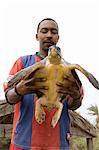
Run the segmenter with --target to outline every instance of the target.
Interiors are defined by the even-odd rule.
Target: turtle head
[[[49,58],[50,62],[56,63],[54,62],[59,63],[60,63],[61,59],[61,49],[55,45],[54,45],[50,47],[49,48],[48,54]]]
[[[48,55],[50,55],[54,57],[58,55],[61,57],[61,49],[55,45],[54,45],[50,47],[49,48]]]

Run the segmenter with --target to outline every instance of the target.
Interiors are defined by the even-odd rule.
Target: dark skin
[[[42,57],[46,57],[48,54],[48,48],[53,45],[56,45],[58,41],[59,37],[58,32],[58,27],[56,23],[54,21],[50,20],[46,20],[42,22],[39,27],[38,33],[36,35],[36,40],[39,41],[39,53]],[[14,88],[10,90],[9,91],[7,94],[8,99],[10,103],[14,104],[20,101],[22,97],[23,95],[33,93],[34,91],[34,93],[38,93],[40,89],[46,90],[49,88],[47,87],[36,86],[38,85],[35,83],[40,82],[44,82],[47,80],[43,78],[36,79],[38,78],[32,78],[27,81],[26,77],[25,80],[21,80],[16,86],[16,88],[19,94],[20,93],[21,96],[17,95]],[[32,86],[27,86],[30,85]],[[24,86],[24,90],[23,88]]]
[[[54,21],[50,20],[46,20],[42,22],[41,23],[39,27],[38,33],[36,35],[36,39],[39,43],[39,52],[40,56],[45,58],[48,54],[48,48],[53,45],[56,45],[59,39],[58,28],[57,24]],[[35,83],[40,82],[44,82],[47,80],[44,78],[33,78],[33,75],[32,78],[29,79],[25,78],[25,79],[20,81],[16,86],[16,88],[19,94],[22,95],[22,96],[20,96],[16,94],[14,88],[10,90],[9,91],[7,94],[8,99],[10,103],[14,104],[20,101],[22,97],[24,95],[26,94],[37,93],[41,90],[46,90],[49,88],[44,86],[43,87],[38,84]],[[64,83],[57,83],[57,86],[59,86],[59,90],[56,92],[62,93],[67,95],[66,97],[69,102],[70,99],[70,106],[73,101],[73,100],[68,93],[66,93],[68,91],[65,89],[69,88],[65,85],[65,81]],[[66,79],[66,77],[63,78]]]
[[[59,37],[58,32],[58,28],[56,23],[52,21],[46,20],[44,21],[40,24],[40,26],[38,32],[36,35],[37,42],[38,40],[39,42],[39,50],[40,48],[39,52],[41,56],[46,57],[48,54],[48,48],[54,44],[56,45],[58,41]],[[47,80],[44,78],[31,78],[27,81],[26,79],[21,81],[21,82],[18,83],[17,88],[18,92],[22,95],[23,95],[35,92],[36,93],[38,93],[40,89],[46,90],[49,88],[47,87],[37,86],[36,83],[39,82],[43,82]],[[24,86],[24,91],[23,89]],[[30,86],[27,86],[28,85]]]
[[[58,30],[57,24],[53,21],[49,20],[51,21],[48,20],[46,20],[42,22],[39,27],[38,33],[36,35],[36,40],[39,41],[39,52],[40,54],[45,56],[45,58],[48,54],[48,48],[53,45],[56,45],[59,39]]]

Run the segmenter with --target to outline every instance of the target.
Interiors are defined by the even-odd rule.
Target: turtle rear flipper
[[[91,84],[97,89],[99,90],[99,83],[95,77],[90,73],[83,68],[79,65],[77,64],[72,64],[74,65],[70,65],[70,68],[71,70],[76,69],[83,73],[88,79]]]

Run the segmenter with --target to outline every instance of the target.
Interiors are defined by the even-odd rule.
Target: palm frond
[[[94,115],[98,115],[99,113],[98,106],[96,105],[92,105],[87,109],[90,111],[89,114]]]

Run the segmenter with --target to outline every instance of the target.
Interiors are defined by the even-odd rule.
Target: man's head
[[[48,52],[48,48],[53,45],[56,45],[58,41],[59,37],[58,33],[59,31],[58,25],[56,21],[50,18],[46,18],[44,19],[38,24],[36,37],[37,41],[39,41],[40,46],[40,50],[45,50],[46,51],[47,50]]]

